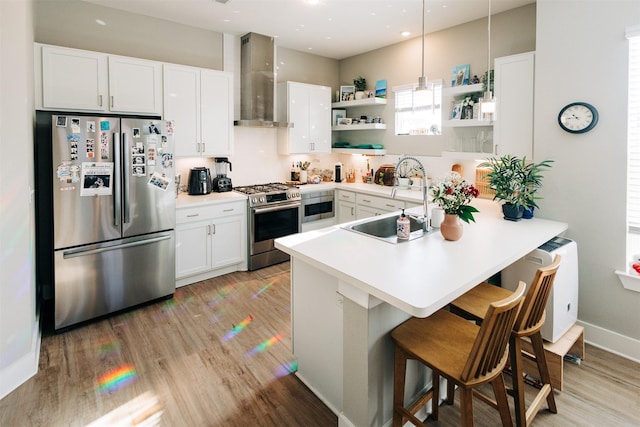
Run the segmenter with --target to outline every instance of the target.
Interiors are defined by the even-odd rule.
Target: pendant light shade
[[[424,60],[425,50],[424,46],[425,42],[425,0],[423,0],[422,3],[422,57],[421,61],[422,71],[421,75],[418,80],[418,85],[415,90],[420,91],[427,90],[427,79],[424,72]]]
[[[481,101],[480,108],[481,120],[494,121],[496,117],[496,100],[491,90],[491,17],[491,0],[489,0],[488,21],[488,42],[487,67],[486,90]]]

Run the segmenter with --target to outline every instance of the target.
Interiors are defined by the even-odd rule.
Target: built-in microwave
[[[301,223],[305,223],[334,217],[335,213],[334,190],[328,190],[324,191],[315,191],[301,194],[301,201],[302,205],[301,214],[302,216]]]

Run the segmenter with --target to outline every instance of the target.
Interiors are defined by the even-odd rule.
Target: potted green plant
[[[366,89],[366,80],[363,76],[359,76],[353,80],[354,85],[356,93],[356,99],[362,99],[364,96],[364,92]]]
[[[489,188],[494,192],[494,200],[504,200],[502,208],[505,219],[518,220],[523,217],[525,210],[529,211],[526,217],[530,218],[533,214],[533,208],[538,207],[536,201],[540,199],[536,194],[542,185],[542,170],[551,167],[552,160],[545,160],[539,163],[528,163],[525,156],[521,158],[510,155],[506,155],[499,157],[494,157],[480,164],[479,167],[488,168],[489,172],[485,177],[489,184]]]

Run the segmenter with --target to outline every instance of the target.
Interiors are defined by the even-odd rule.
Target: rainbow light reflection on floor
[[[250,356],[252,356],[265,350],[281,340],[282,338],[282,334],[278,334],[261,343],[257,346],[250,350],[247,354]]]
[[[249,299],[252,300],[256,298],[270,287],[273,283],[274,282],[270,282],[265,285],[259,290],[254,294],[253,293],[252,297]]]
[[[240,332],[248,325],[253,321],[253,317],[254,316],[250,315],[244,319],[237,325],[234,326],[232,330],[227,333],[222,339],[223,343],[233,338]]]
[[[278,378],[280,378],[288,375],[297,371],[298,369],[298,362],[299,361],[295,360],[294,361],[278,366],[274,371],[274,375]]]
[[[101,392],[106,393],[118,390],[137,379],[137,373],[132,365],[123,365],[104,374],[98,380],[98,388]]]

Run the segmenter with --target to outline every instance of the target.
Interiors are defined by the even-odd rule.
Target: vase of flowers
[[[440,225],[441,233],[446,240],[456,241],[462,236],[462,225],[460,220],[468,223],[471,221],[476,222],[472,214],[480,211],[469,204],[473,198],[478,196],[479,190],[469,183],[456,172],[453,172],[445,177],[440,179],[430,187],[431,195],[434,202],[445,211],[445,218],[442,224]]]
[[[462,106],[461,119],[473,119],[473,107],[477,100],[470,96],[467,96],[462,102]]]

